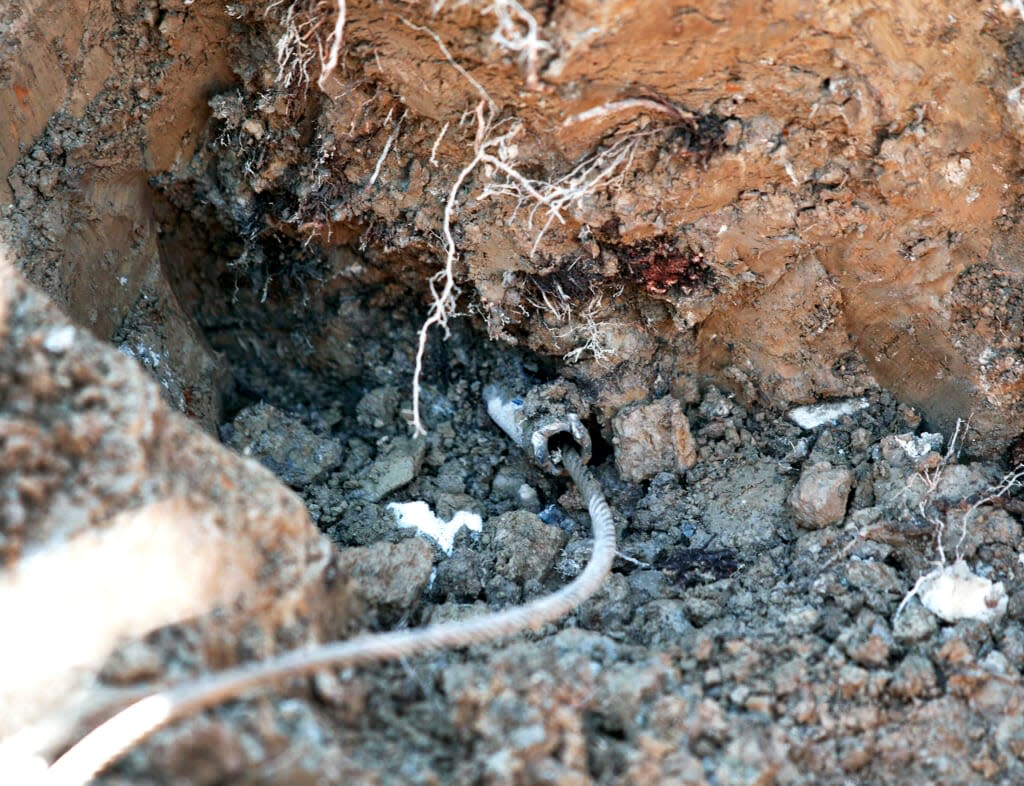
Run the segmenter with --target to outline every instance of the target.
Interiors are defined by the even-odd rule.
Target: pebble
[[[937,676],[933,665],[927,657],[917,654],[911,654],[906,656],[897,668],[888,689],[898,697],[905,699],[922,698],[933,692],[937,684]]]
[[[408,484],[415,479],[422,467],[426,449],[426,441],[422,439],[397,438],[391,444],[389,449],[375,460],[367,470],[362,485],[362,496],[372,502],[378,502],[388,494]]]
[[[847,468],[834,468],[826,461],[805,469],[788,498],[788,505],[797,523],[806,528],[821,528],[840,522],[845,516],[848,497],[854,481],[854,474]]]
[[[616,465],[624,480],[641,481],[649,479],[661,472],[683,473],[697,462],[696,449],[687,419],[678,400],[668,395],[650,403],[624,409],[615,416],[612,423]]]

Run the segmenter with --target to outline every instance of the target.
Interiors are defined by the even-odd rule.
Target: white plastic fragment
[[[43,347],[48,351],[54,354],[62,354],[72,347],[75,338],[76,330],[71,324],[51,330],[47,335],[43,341]]]
[[[925,432],[918,436],[910,434],[896,436],[895,441],[912,460],[918,460],[933,451],[937,452],[941,450],[944,439],[941,433]]]
[[[822,425],[833,422],[845,415],[849,415],[869,407],[869,402],[864,398],[859,398],[797,407],[791,410],[787,415],[792,421],[805,430],[812,430]]]
[[[918,594],[924,607],[944,621],[951,622],[966,619],[977,620],[989,623],[1002,616],[1007,608],[1007,594],[1002,582],[995,583],[972,572],[962,559],[950,565],[944,566],[923,580]]]
[[[432,538],[447,555],[452,553],[455,536],[463,526],[479,533],[482,529],[482,520],[479,515],[468,511],[458,511],[447,523],[436,516],[424,500],[404,503],[389,503],[388,508],[395,517],[398,526],[406,528],[414,527],[422,534]]]
[[[495,385],[489,385],[485,388],[484,393],[488,414],[497,425],[507,434],[514,444],[522,446],[524,441],[522,425],[519,421],[519,414],[524,404],[521,398],[506,398],[505,394]]]

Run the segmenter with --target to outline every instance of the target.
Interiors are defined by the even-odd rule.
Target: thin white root
[[[518,54],[525,73],[526,84],[529,89],[535,90],[540,87],[539,71],[542,53],[555,51],[553,46],[541,37],[539,25],[535,17],[522,6],[518,0],[494,0],[488,11],[494,14],[498,23],[490,39],[500,47]]]
[[[421,418],[420,397],[424,357],[430,329],[436,324],[447,330],[447,320],[455,313],[458,290],[454,277],[454,266],[459,255],[452,231],[452,221],[457,205],[458,193],[465,182],[480,163],[489,146],[497,142],[492,140],[478,146],[473,159],[462,170],[451,188],[445,205],[443,223],[443,234],[445,246],[445,261],[443,269],[433,276],[429,281],[432,298],[429,314],[419,330],[412,393],[412,425],[417,435],[427,434]],[[478,121],[484,128],[484,102],[480,101],[477,108]]]
[[[572,348],[562,356],[565,361],[572,364],[577,363],[589,354],[600,367],[608,368],[615,355],[615,347],[610,344],[609,331],[622,326],[618,321],[601,318],[601,313],[605,310],[604,293],[594,291],[590,300],[577,317],[572,299],[562,291],[561,286],[557,285],[554,294],[540,289],[540,302],[530,299],[526,300],[530,305],[550,315],[559,327],[547,326],[554,339],[572,344]]]
[[[949,564],[944,545],[945,519],[941,516],[927,514],[927,506],[938,489],[945,468],[961,454],[971,422],[958,419],[955,429],[950,438],[946,452],[934,469],[924,469],[913,477],[924,484],[925,492],[918,504],[918,514],[933,526],[936,545],[936,558],[933,569],[919,577],[912,588],[903,598],[894,617],[895,621],[914,597],[920,595],[923,587],[947,572]],[[961,516],[959,524],[959,536],[955,547],[953,565],[955,567],[964,563],[964,547],[974,515],[982,508],[1005,496],[1014,489],[1024,485],[1024,465],[1018,465],[985,491]]]
[[[339,63],[346,17],[346,0],[317,0],[311,3],[297,0],[284,8],[278,19],[283,30],[275,45],[278,73],[275,81],[283,88],[302,87],[309,83],[311,66],[315,60],[319,60],[320,74],[317,81],[318,87],[322,90]],[[269,14],[282,7],[284,0],[277,0],[266,8],[265,14]],[[331,32],[324,36],[322,30],[333,11],[334,21]]]
[[[955,551],[955,558],[958,562],[962,559],[963,547],[968,534],[970,521],[975,513],[981,508],[1005,496],[1014,489],[1024,485],[1024,465],[1019,465],[1002,477],[999,482],[989,488],[981,498],[972,504],[962,517],[960,534]]]
[[[416,435],[425,435],[420,399],[425,351],[431,327],[440,326],[447,332],[447,320],[456,313],[455,299],[459,292],[453,275],[458,253],[452,230],[459,192],[478,167],[483,165],[488,178],[478,199],[509,196],[517,201],[510,221],[514,220],[520,209],[529,206],[526,223],[532,230],[537,219],[538,229],[530,254],[535,255],[546,232],[555,221],[565,224],[564,212],[582,207],[584,200],[597,193],[621,185],[642,139],[656,131],[638,132],[617,140],[605,150],[588,157],[569,172],[553,182],[534,180],[522,175],[514,165],[517,153],[514,141],[522,127],[514,122],[508,131],[500,135],[493,134],[497,107],[485,88],[455,60],[441,39],[434,31],[399,17],[408,28],[430,35],[448,62],[481,96],[475,110],[476,128],[473,158],[460,172],[450,190],[445,204],[442,233],[444,239],[445,257],[443,268],[429,280],[431,299],[428,316],[419,330],[412,389],[412,407],[410,421]],[[518,16],[519,12],[526,13],[518,3],[496,2],[492,8],[496,14],[503,8],[510,20],[514,17],[527,25],[527,37],[537,29]],[[605,357],[597,328],[591,319],[591,333],[581,353],[589,350],[597,357]],[[538,217],[538,212],[543,210],[543,224]],[[435,143],[435,151],[443,133]]]
[[[445,122],[438,136],[435,140],[432,146],[429,162],[432,166],[436,167],[439,165],[436,156],[439,147],[450,126],[450,122]]]
[[[481,197],[511,197],[518,203],[512,219],[524,205],[531,205],[527,218],[527,226],[532,229],[538,212],[543,208],[546,213],[530,252],[531,256],[535,254],[545,233],[555,221],[565,224],[564,212],[571,209],[580,209],[587,198],[601,191],[620,186],[633,160],[641,138],[647,136],[649,132],[641,132],[619,139],[606,149],[587,158],[565,175],[552,182],[532,180],[523,176],[504,160],[488,154],[483,161],[505,176],[504,180],[493,180],[484,187]]]
[[[334,27],[327,40],[328,55],[325,59],[321,52],[321,71],[318,81],[318,87],[323,90],[327,81],[336,69],[339,59],[346,19],[346,0],[335,0],[336,6],[336,15]]]
[[[485,0],[471,4],[481,7],[482,14],[495,16],[496,25],[491,35],[491,41],[500,48],[517,55],[524,72],[527,87],[532,90],[540,89],[541,80],[539,76],[542,54],[555,52],[555,47],[542,37],[539,22],[518,0]],[[447,0],[434,0],[431,5],[431,12],[436,15],[447,5]],[[464,6],[468,0],[455,0],[454,7]]]
[[[580,123],[589,122],[626,111],[647,110],[670,116],[679,120],[692,121],[695,117],[690,113],[677,107],[670,103],[648,98],[630,98],[605,103],[568,117],[562,123],[562,127],[569,127]]]
[[[485,102],[492,113],[496,110],[496,105],[484,87],[456,61],[438,34],[427,27],[414,24],[404,17],[398,16],[399,20],[409,28],[427,35],[433,39],[448,62],[476,91],[480,97]]]
[[[392,146],[397,139],[400,133],[402,125],[407,115],[407,110],[405,110],[399,119],[393,131],[389,136],[377,161],[373,173],[368,183],[368,187],[374,185],[378,178],[384,163],[390,151]]]

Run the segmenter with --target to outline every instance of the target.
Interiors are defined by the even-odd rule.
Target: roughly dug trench
[[[320,640],[469,616],[543,595],[577,575],[591,548],[586,511],[570,484],[536,469],[487,418],[481,390],[495,380],[517,393],[560,376],[575,381],[590,407],[595,469],[615,513],[621,552],[604,590],[562,624],[504,643],[297,681],[170,726],[110,768],[101,783],[287,784],[1017,783],[1024,777],[1024,645],[1020,473],[1024,455],[1023,11],[1018,3],[868,3],[399,2],[349,2],[336,68],[322,68],[340,26],[335,2],[29,2],[0,5],[0,398],[0,689],[3,782],[25,778],[139,690]],[[450,552],[396,523],[390,502],[425,501],[442,520],[464,510],[482,515],[481,532],[460,531]],[[970,571],[981,604],[952,613],[929,582],[900,606],[938,559]],[[791,407],[832,399],[851,405],[813,427],[783,417]],[[410,397],[422,348],[421,391]]]

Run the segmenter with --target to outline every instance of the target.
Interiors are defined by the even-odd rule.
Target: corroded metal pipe
[[[499,385],[491,384],[484,388],[484,397],[489,415],[500,428],[544,469],[551,474],[564,475],[568,474],[561,457],[561,449],[572,445],[585,465],[590,461],[592,450],[591,438],[582,420],[589,415],[589,407],[575,385],[562,379],[532,389],[523,397],[510,395]]]

